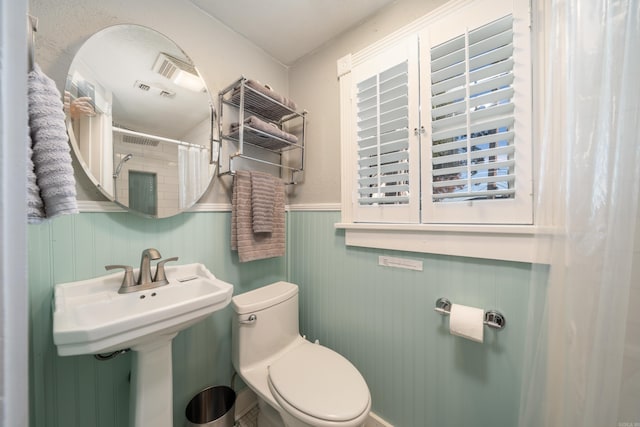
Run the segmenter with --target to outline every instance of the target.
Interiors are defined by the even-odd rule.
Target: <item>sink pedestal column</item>
[[[156,336],[151,342],[139,344],[131,348],[133,354],[130,399],[130,408],[129,423],[130,427],[173,427],[172,366],[172,340],[178,333],[173,333],[168,335]]]

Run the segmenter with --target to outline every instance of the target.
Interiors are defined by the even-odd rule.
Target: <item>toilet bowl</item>
[[[309,342],[299,334],[298,313],[298,286],[287,282],[278,282],[234,297],[231,303],[235,313],[232,325],[232,359],[234,367],[242,379],[258,395],[261,412],[259,427],[285,426],[290,427],[353,427],[362,426],[367,418],[372,404],[368,387],[359,371],[342,355],[322,345]]]

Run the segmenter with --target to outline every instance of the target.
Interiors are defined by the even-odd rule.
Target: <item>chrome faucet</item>
[[[172,261],[177,261],[178,257],[169,258],[158,262],[155,274],[152,280],[151,267],[151,260],[156,260],[161,258],[159,251],[154,248],[147,248],[142,253],[138,279],[134,284],[133,270],[131,266],[123,265],[109,265],[105,266],[106,271],[120,268],[125,270],[125,274],[120,288],[118,293],[126,293],[150,289],[169,284],[165,271],[165,263]]]
[[[161,256],[158,250],[154,248],[147,248],[142,253],[138,279],[136,283],[138,285],[147,285],[152,283],[152,279],[150,261],[153,260],[160,259]]]

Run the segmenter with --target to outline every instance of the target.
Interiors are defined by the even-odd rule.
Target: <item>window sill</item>
[[[532,226],[488,225],[391,224],[351,223],[335,223],[336,228],[345,230],[345,241],[347,246],[354,246],[415,252],[499,260],[538,263],[548,263],[548,251],[543,246],[551,235],[551,229]]]

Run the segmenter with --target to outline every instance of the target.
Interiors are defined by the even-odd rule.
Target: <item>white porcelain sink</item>
[[[234,286],[217,279],[203,264],[167,266],[165,270],[169,284],[155,288],[122,294],[118,293],[124,273],[116,273],[92,279],[56,285],[54,293],[53,336],[60,356],[105,353],[127,348],[133,349],[129,425],[133,427],[172,427],[173,421],[172,375],[171,344],[177,333],[230,303]]]
[[[60,356],[104,353],[126,348],[153,341],[159,335],[175,334],[225,306],[230,302],[234,286],[218,279],[202,264],[166,266],[166,274],[170,284],[156,288],[123,294],[118,293],[123,277],[123,272],[103,276],[92,279],[56,285],[54,295],[53,336]]]

